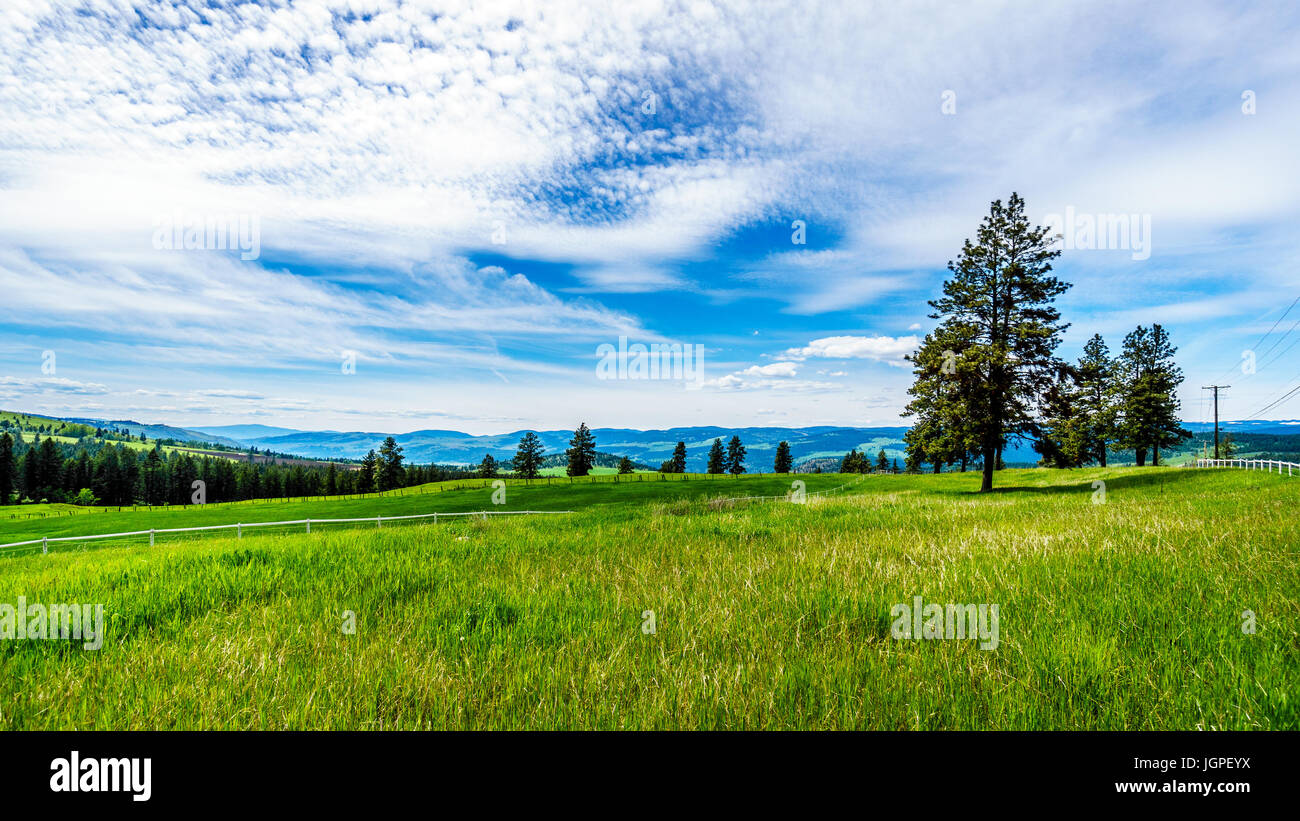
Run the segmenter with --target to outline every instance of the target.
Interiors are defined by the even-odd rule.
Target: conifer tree
[[[566,472],[569,477],[588,476],[594,464],[595,458],[595,438],[585,423],[580,424],[569,444],[570,446],[566,451],[568,462]]]
[[[377,474],[376,480],[380,491],[386,491],[405,486],[402,449],[393,436],[388,436],[381,445],[376,466]]]
[[[996,199],[978,229],[975,242],[966,240],[956,261],[947,265],[951,275],[943,286],[943,297],[930,302],[933,318],[941,321],[934,335],[958,355],[957,371],[966,375],[960,382],[960,403],[968,421],[970,437],[984,464],[980,492],[992,491],[994,472],[1008,438],[1035,437],[1039,431],[1037,416],[1039,399],[1051,383],[1057,362],[1054,352],[1066,327],[1052,303],[1071,286],[1051,276],[1051,260],[1059,255],[1045,227],[1031,225],[1026,216],[1023,198],[1013,192],[1006,205]]]
[[[10,504],[17,478],[17,467],[13,445],[13,439],[7,431],[0,435],[0,505],[6,505]]]
[[[1135,450],[1137,465],[1144,466],[1147,453],[1152,453],[1152,466],[1158,466],[1160,449],[1176,446],[1191,436],[1178,419],[1179,401],[1175,393],[1184,378],[1173,358],[1177,350],[1170,342],[1168,334],[1160,324],[1154,324],[1150,329],[1140,326],[1126,336],[1117,366],[1121,391],[1118,407],[1117,441],[1121,445]]]
[[[779,442],[775,452],[774,461],[774,472],[782,474],[790,473],[792,468],[792,459],[788,442],[783,440]]]
[[[362,493],[374,492],[376,485],[376,476],[377,456],[375,451],[371,449],[362,460],[360,471],[359,471],[357,492]]]
[[[722,444],[720,438],[715,438],[709,453],[707,463],[707,473],[712,474],[722,474],[725,470],[726,455]]]
[[[670,461],[671,469],[669,472],[678,473],[686,473],[687,450],[684,441],[679,441],[675,447]]]
[[[513,469],[518,476],[527,480],[531,480],[538,477],[543,464],[544,449],[540,439],[535,432],[527,431],[519,442],[513,462]]]
[[[726,457],[724,465],[727,472],[733,475],[738,475],[745,472],[744,462],[746,454],[746,449],[743,445],[738,435],[734,435],[728,444]]]

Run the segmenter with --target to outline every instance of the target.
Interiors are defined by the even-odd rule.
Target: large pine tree
[[[774,461],[774,472],[783,474],[790,473],[792,468],[792,458],[788,442],[783,440],[779,442],[775,452]]]
[[[1140,326],[1126,336],[1117,367],[1122,394],[1118,407],[1117,439],[1119,444],[1134,449],[1138,466],[1144,465],[1147,452],[1152,453],[1152,466],[1158,466],[1160,449],[1176,446],[1190,437],[1191,433],[1182,427],[1178,415],[1180,405],[1176,392],[1184,377],[1173,358],[1178,349],[1171,344],[1167,331],[1157,323],[1149,329]]]
[[[722,444],[720,438],[715,438],[709,453],[707,463],[707,472],[710,474],[723,474],[725,469],[726,454]]]
[[[527,431],[520,441],[513,462],[513,468],[517,475],[527,480],[535,479],[539,476],[543,461],[544,448],[539,437],[533,431]]]
[[[746,449],[743,445],[738,435],[733,435],[727,446],[727,451],[724,465],[727,472],[733,475],[738,475],[745,472],[744,462],[746,454]]]
[[[363,458],[358,478],[358,485],[357,490],[361,493],[369,493],[375,490],[376,481],[377,453],[372,449]]]
[[[1101,334],[1095,334],[1085,345],[1083,355],[1078,361],[1075,371],[1077,386],[1073,399],[1082,424],[1086,455],[1089,461],[1095,461],[1103,467],[1107,466],[1107,452],[1114,437],[1115,417],[1115,399],[1118,389],[1115,378],[1116,366]]]
[[[376,480],[380,491],[386,491],[405,486],[404,476],[402,448],[392,436],[388,436],[381,445],[376,466],[377,474]]]
[[[929,302],[942,329],[936,334],[955,343],[958,370],[972,375],[961,383],[961,402],[970,424],[970,433],[983,462],[982,492],[990,492],[1002,450],[1009,438],[1034,437],[1038,432],[1036,416],[1040,397],[1052,383],[1058,362],[1054,353],[1065,327],[1052,303],[1071,286],[1051,276],[1051,260],[1059,255],[1045,227],[1031,225],[1025,214],[1023,198],[1013,192],[1007,204],[994,200],[973,241],[967,239],[956,261],[949,263],[950,278],[943,284],[943,297]]]
[[[686,469],[687,451],[684,441],[679,441],[675,447],[670,462],[670,472],[675,473],[685,473]]]
[[[566,472],[569,477],[587,476],[594,465],[595,457],[595,438],[584,421],[576,431],[569,443],[570,447],[565,451],[568,459]]]

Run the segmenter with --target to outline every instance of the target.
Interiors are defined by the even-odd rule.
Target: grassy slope
[[[722,508],[684,499],[594,505],[572,516],[215,540],[7,559],[0,566],[0,601],[103,602],[109,615],[106,646],[96,653],[62,642],[0,642],[0,675],[17,684],[0,706],[0,728],[602,727],[797,728],[1300,728],[1295,695],[1300,690],[1297,509],[1300,481],[1238,471],[1115,470],[1007,471],[1000,494],[975,496],[976,476],[866,477],[853,493],[807,504],[752,503]],[[918,594],[935,603],[999,603],[1001,647],[987,653],[964,641],[899,642],[889,638],[889,608]],[[658,485],[577,485],[560,503],[577,508]],[[1259,631],[1245,636],[1239,627],[1246,608],[1257,613]],[[1107,504],[1091,504],[1094,478],[1107,481]],[[343,610],[356,612],[357,634],[340,631]],[[641,612],[656,612],[657,634],[643,634]]]
[[[735,477],[728,476],[639,474],[630,477],[607,475],[592,479],[506,480],[506,505],[492,504],[493,480],[469,479],[423,485],[383,494],[375,493],[344,497],[300,497],[197,506],[172,506],[125,508],[79,508],[68,505],[28,505],[0,508],[0,544],[40,538],[249,522],[296,520],[311,518],[340,518],[490,510],[565,510],[593,505],[623,505],[688,496],[774,495],[789,492],[791,479],[772,475]],[[850,480],[833,474],[801,475],[808,491],[818,491],[839,486]],[[32,518],[32,513],[46,513],[48,518]]]

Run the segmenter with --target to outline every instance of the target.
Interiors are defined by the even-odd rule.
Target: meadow
[[[1300,680],[1300,480],[1239,470],[1113,469],[1000,471],[998,493],[977,495],[978,475],[802,476],[811,491],[856,483],[805,503],[721,500],[724,496],[781,494],[788,478],[569,483],[508,488],[511,509],[574,509],[572,514],[303,533],[204,538],[0,558],[0,601],[104,603],[106,636],[99,651],[68,641],[0,640],[0,672],[10,688],[0,706],[0,728],[11,729],[586,729],[1298,729]],[[279,519],[278,507],[319,512],[490,509],[487,487],[358,499],[117,512],[39,521],[0,521],[0,542],[43,528],[129,529],[145,519],[200,523],[247,509]],[[891,636],[891,609],[916,597],[939,603],[991,603],[1000,606],[999,645],[984,651],[972,640],[901,641]],[[1095,480],[1105,481],[1104,503],[1096,503]]]

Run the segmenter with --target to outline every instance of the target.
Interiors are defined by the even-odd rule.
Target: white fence
[[[1294,470],[1300,470],[1300,464],[1289,462],[1273,460],[1238,459],[1197,459],[1197,467],[1220,468],[1232,468],[1252,470],[1263,470],[1272,473],[1276,467],[1276,473],[1281,474],[1285,472],[1287,476],[1292,476]]]
[[[375,523],[377,528],[382,528],[382,523],[389,521],[406,521],[420,519],[430,519],[436,524],[440,518],[444,519],[460,517],[481,517],[485,522],[490,515],[524,515],[567,514],[573,511],[479,511],[456,513],[438,513],[356,518],[323,518],[270,522],[256,522],[181,528],[156,529],[115,533],[37,539],[0,545],[0,550],[40,544],[44,553],[48,553],[50,543],[74,542],[142,536],[148,536],[150,547],[154,545],[155,535],[194,532],[205,532],[225,530],[234,530],[238,538],[242,538],[243,530],[249,528],[280,526],[305,526],[305,533],[311,533],[311,524]]]

